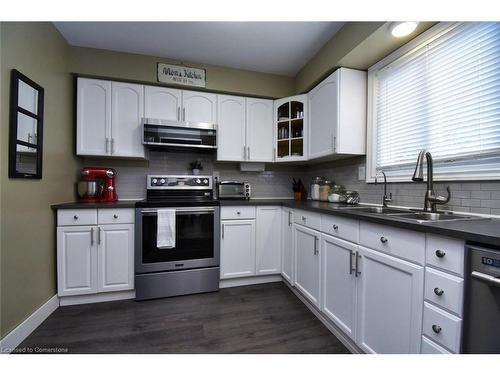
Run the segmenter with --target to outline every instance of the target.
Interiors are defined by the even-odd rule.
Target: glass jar
[[[335,203],[342,202],[346,202],[346,191],[344,186],[342,185],[334,185],[332,188],[328,197],[328,201],[331,202],[337,202]]]
[[[328,197],[332,188],[333,188],[334,184],[334,182],[329,180],[324,180],[322,184],[320,184],[319,191],[319,200],[322,201],[328,201]]]
[[[324,177],[319,176],[312,178],[311,187],[311,199],[314,200],[319,200],[320,198],[320,187],[323,183],[325,179]]]

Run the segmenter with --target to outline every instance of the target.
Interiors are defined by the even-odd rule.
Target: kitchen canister
[[[314,200],[320,200],[320,187],[323,183],[325,180],[325,178],[320,176],[319,176],[312,178],[311,187],[311,199]]]

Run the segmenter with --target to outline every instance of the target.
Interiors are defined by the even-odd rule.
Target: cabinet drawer
[[[421,354],[451,354],[449,351],[439,345],[435,343],[431,340],[424,336],[422,336],[421,347]]]
[[[130,209],[126,208],[116,209],[111,208],[107,209],[98,209],[98,224],[120,224],[124,223],[133,224],[134,222],[134,213],[135,213],[134,209]]]
[[[452,352],[458,353],[460,349],[461,331],[462,319],[459,318],[424,301],[424,311],[422,332],[438,344],[442,345]]]
[[[339,238],[341,238],[351,242],[357,243],[359,235],[359,221],[347,218],[330,215],[321,215],[321,231]]]
[[[63,209],[57,211],[57,226],[83,225],[97,225],[97,209]]]
[[[424,265],[425,257],[425,234],[409,230],[396,228],[378,224],[364,222],[360,222],[359,241],[361,245],[377,250],[405,259]]]
[[[293,215],[294,219],[294,223],[300,224],[302,225],[319,231],[321,227],[321,215],[301,210],[295,210]]]
[[[227,207],[221,207],[221,219],[225,220],[244,219],[255,219],[256,215],[256,206],[229,206]]]
[[[440,236],[439,235],[427,234],[426,239],[426,264],[428,264],[463,276],[464,272],[464,262],[465,246],[463,241],[452,238]]]
[[[458,315],[458,316],[462,316],[463,293],[463,279],[452,275],[435,270],[429,267],[426,267],[425,276],[425,299]]]

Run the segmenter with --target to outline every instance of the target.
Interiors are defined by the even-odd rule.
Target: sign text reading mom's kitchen
[[[199,69],[182,66],[172,65],[162,63],[158,63],[158,81],[171,84],[177,84],[191,86],[202,87],[206,87],[206,74],[204,69]]]

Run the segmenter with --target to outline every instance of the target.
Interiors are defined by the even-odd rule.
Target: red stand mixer
[[[112,168],[100,167],[84,167],[81,171],[80,177],[81,179],[78,183],[78,191],[80,202],[92,203],[99,202],[114,202],[118,200],[118,196],[116,191],[115,184],[116,171]]]

